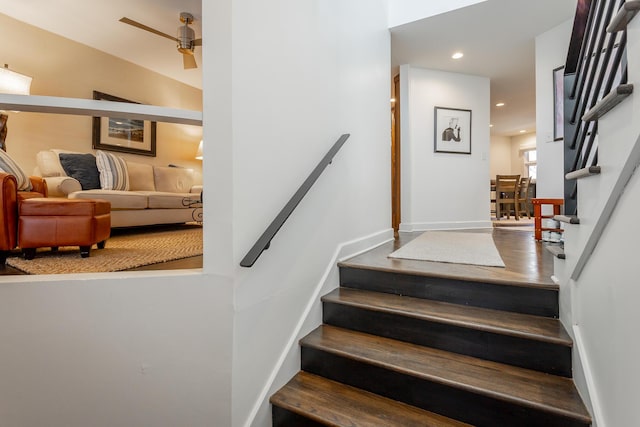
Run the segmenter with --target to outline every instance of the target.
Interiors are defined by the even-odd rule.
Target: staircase
[[[580,398],[571,378],[572,341],[558,320],[558,290],[555,285],[453,277],[387,269],[350,260],[340,263],[340,287],[323,297],[323,324],[300,341],[302,371],[271,397],[273,426],[464,426],[590,426],[591,418]]]

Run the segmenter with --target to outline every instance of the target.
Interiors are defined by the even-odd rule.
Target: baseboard
[[[287,360],[292,360],[292,353],[297,353],[297,347],[299,339],[321,324],[321,316],[313,316],[317,309],[321,310],[320,297],[339,286],[339,279],[337,263],[341,260],[349,258],[372,249],[393,239],[393,229],[389,228],[363,237],[339,244],[330,259],[324,273],[318,282],[308,300],[304,310],[298,322],[292,332],[277,362],[267,380],[249,415],[243,425],[249,427],[253,424],[258,414],[268,403],[269,396],[295,373],[283,373],[283,368]],[[297,363],[297,371],[300,367],[300,361],[298,356]]]
[[[588,355],[584,346],[584,342],[581,335],[581,331],[579,325],[573,325],[574,353],[574,381],[580,394],[591,413],[593,420],[592,427],[607,427],[603,417],[597,388],[593,377]],[[580,366],[579,372],[576,372],[576,365]],[[582,380],[584,381],[584,387],[580,387]],[[576,377],[576,373],[581,374]],[[580,389],[586,387],[586,390]]]
[[[466,221],[444,222],[407,223],[401,223],[399,231],[404,232],[415,232],[433,230],[452,230],[475,229],[492,228],[492,224],[490,220],[484,221]]]

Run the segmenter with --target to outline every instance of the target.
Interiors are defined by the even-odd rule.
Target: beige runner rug
[[[427,231],[388,256],[392,258],[396,258],[451,263],[501,267],[505,267],[490,233],[441,231]]]
[[[97,249],[94,244],[89,258],[81,258],[78,247],[60,247],[58,252],[53,252],[48,248],[37,249],[36,257],[32,260],[26,260],[17,255],[7,259],[7,264],[29,274],[54,274],[121,271],[137,267],[180,259],[203,254],[202,236],[202,227],[195,226],[172,230],[153,231],[134,234],[116,235],[107,240],[105,249]]]

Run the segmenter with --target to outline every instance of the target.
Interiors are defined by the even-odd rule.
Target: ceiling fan
[[[194,52],[195,46],[202,46],[202,39],[195,39],[195,32],[189,25],[195,20],[192,14],[183,11],[180,15],[180,20],[184,25],[178,27],[177,33],[177,37],[172,36],[133,20],[126,17],[121,18],[119,21],[177,42],[177,49],[183,56],[183,63],[184,69],[189,69],[198,68],[194,56]]]

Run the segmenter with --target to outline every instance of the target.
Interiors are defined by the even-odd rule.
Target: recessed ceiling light
[[[496,107],[501,107],[505,105],[505,104],[504,102],[500,102],[496,104]]]
[[[493,127],[493,124],[490,124],[489,126],[490,128]]]
[[[527,130],[521,130],[518,132],[523,133],[527,132],[525,131]]]
[[[459,59],[463,57],[465,55],[461,52],[456,52],[452,55],[452,59]]]

